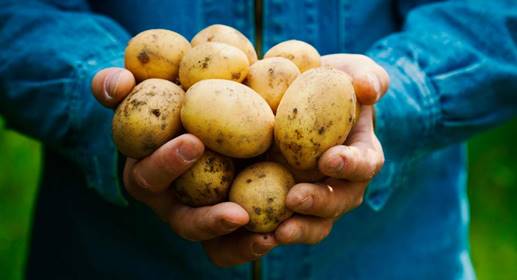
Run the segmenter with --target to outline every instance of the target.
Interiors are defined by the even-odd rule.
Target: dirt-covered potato
[[[191,41],[192,46],[194,47],[203,43],[210,42],[214,42],[225,43],[233,46],[243,51],[246,55],[251,65],[257,61],[257,55],[253,45],[241,32],[236,29],[232,27],[220,24],[215,24],[205,28],[196,34]]]
[[[314,47],[307,43],[302,41],[296,40],[289,40],[278,44],[272,47],[264,56],[264,58],[275,57],[283,57],[288,59],[292,61],[299,69],[302,73],[310,69],[315,68],[320,66],[320,55]]]
[[[224,79],[242,82],[248,73],[249,69],[249,64],[248,59],[244,53],[240,49],[224,43],[211,42],[198,45],[187,52],[183,58],[180,65],[179,74],[181,84],[186,90],[199,81],[209,79]]]
[[[271,147],[266,154],[266,160],[271,161],[278,163],[287,168],[294,178],[296,183],[319,182],[326,178],[326,177],[318,168],[314,168],[306,170],[300,170],[293,167],[289,164],[281,152],[276,143],[273,143]]]
[[[255,92],[250,88],[242,84],[232,81],[216,79],[199,81],[187,91],[185,101],[181,111],[181,120],[186,130],[201,139],[204,144],[212,150],[224,155],[237,158],[247,158],[256,156],[266,151],[272,142],[273,135],[274,115],[267,103]]]
[[[176,193],[176,197],[183,203],[193,207],[212,205],[226,200],[228,196],[229,188],[234,176],[234,166],[231,159],[205,149],[203,156],[188,170],[173,182],[173,189]]]
[[[268,102],[274,113],[283,95],[291,83],[300,73],[300,72],[296,65],[288,59],[281,57],[271,57],[258,61],[250,66],[248,75],[245,82],[246,84],[262,96]]]
[[[137,81],[142,81],[151,78],[157,78],[166,79],[172,81],[176,81],[178,76],[178,69],[183,56],[191,47],[189,42],[181,35],[172,31],[161,29],[151,29],[138,34],[130,40],[125,51],[125,67],[134,74]]]
[[[137,159],[144,157],[150,154],[160,146],[178,134],[181,129],[180,112],[185,94],[182,88],[169,81],[161,79],[147,79],[136,86],[133,90],[122,102],[117,108],[113,120],[112,125],[113,139],[120,152],[129,157]]]
[[[305,170],[316,168],[319,157],[329,148],[336,145],[342,144],[345,140],[354,123],[356,107],[356,98],[352,83],[351,78],[343,72],[330,68],[323,67],[310,70],[300,75],[289,87],[280,103],[276,113],[274,134],[276,143],[289,164],[295,168]]]
[[[280,223],[291,216],[292,212],[286,207],[285,202],[288,191],[295,183],[293,178],[289,171],[280,164],[272,162],[260,162],[248,167],[238,174],[233,183],[229,195],[230,201],[237,203],[241,206],[248,212],[250,219],[246,227],[250,231],[263,233],[274,231]]]

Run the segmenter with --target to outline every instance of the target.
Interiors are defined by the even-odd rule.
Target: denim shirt
[[[472,135],[513,117],[517,109],[517,3],[513,1],[464,1],[386,0],[354,1],[350,0],[300,1],[263,0],[262,50],[266,50],[275,44],[288,39],[301,39],[313,45],[323,54],[346,52],[365,53],[386,69],[391,77],[391,86],[385,97],[376,105],[377,133],[385,151],[386,165],[368,187],[363,205],[337,221],[328,238],[315,246],[299,245],[278,247],[262,259],[264,279],[470,279],[475,277],[469,256],[468,241],[468,204],[466,196],[466,157],[463,141]],[[56,278],[87,278],[162,279],[177,278],[210,279],[246,278],[250,276],[249,264],[224,269],[215,267],[207,258],[200,245],[179,238],[148,209],[125,195],[120,182],[119,158],[111,138],[111,110],[101,107],[91,95],[90,83],[94,74],[104,67],[123,66],[123,52],[129,38],[140,31],[152,28],[167,28],[183,34],[188,39],[205,26],[216,23],[234,26],[253,40],[256,35],[254,1],[206,0],[174,1],[155,0],[59,1],[0,1],[0,112],[10,127],[40,140],[44,146],[44,168],[36,209],[27,274],[29,278],[52,275]]]

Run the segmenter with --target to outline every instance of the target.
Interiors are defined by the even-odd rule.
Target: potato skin
[[[185,129],[202,140],[204,144],[212,150],[224,155],[236,158],[247,158],[256,156],[266,151],[271,144],[273,136],[274,116],[267,103],[255,92],[250,88],[242,84],[232,81],[216,79],[199,81],[187,91],[185,101],[181,111],[181,120]]]
[[[229,191],[235,172],[234,165],[231,159],[205,149],[203,156],[188,170],[179,177],[173,183],[173,189],[178,199],[183,203],[193,207],[212,205],[226,200],[228,196]]]
[[[257,54],[253,45],[241,32],[234,28],[226,25],[219,24],[215,24],[207,27],[196,34],[191,41],[192,47],[208,42],[215,42],[224,43],[235,47],[243,51],[246,55],[250,64],[256,63],[257,59]]]
[[[352,83],[351,78],[343,72],[330,68],[323,67],[310,70],[299,76],[289,87],[279,105],[275,120],[275,142],[290,165],[296,169],[305,170],[317,168],[317,162],[320,156],[329,148],[344,142],[354,122],[356,106],[356,98]]]
[[[275,57],[283,57],[288,59],[292,61],[299,69],[302,73],[308,70],[313,68],[320,67],[321,64],[320,55],[314,47],[307,43],[302,41],[296,40],[289,40],[278,44],[272,47],[264,56],[264,58]]]
[[[293,167],[289,164],[281,152],[276,143],[273,144],[266,154],[266,160],[271,161],[278,163],[287,168],[294,178],[296,183],[319,182],[325,179],[327,176],[320,171],[319,168],[314,168],[306,170],[300,170]]]
[[[181,84],[186,90],[199,81],[209,79],[223,79],[236,81],[240,83],[244,80],[249,70],[249,63],[247,57],[240,49],[224,43],[209,42],[197,46],[188,51],[183,58],[180,64],[179,75]]]
[[[275,230],[280,223],[291,216],[292,212],[286,207],[285,202],[288,191],[295,183],[293,178],[289,171],[278,163],[270,162],[260,162],[248,167],[238,174],[232,185],[229,196],[230,201],[237,203],[245,209],[249,214],[250,220],[246,227],[250,231],[263,233]]]
[[[181,129],[180,115],[180,111],[184,98],[185,94],[182,88],[169,81],[161,79],[147,79],[136,86],[132,91],[121,103],[117,108],[112,123],[112,129],[113,139],[120,152],[129,157],[137,159],[144,157],[150,154],[160,146],[178,134]]]
[[[142,81],[151,78],[159,78],[173,81],[177,81],[179,66],[183,56],[191,47],[189,42],[182,36],[175,32],[163,29],[149,29],[138,34],[130,40],[125,51],[125,67],[133,73],[137,81]]]
[[[300,72],[296,65],[288,59],[281,57],[271,57],[258,61],[250,66],[248,75],[245,81],[246,84],[262,96],[268,103],[274,112],[275,112],[282,97],[289,86],[300,73]]]

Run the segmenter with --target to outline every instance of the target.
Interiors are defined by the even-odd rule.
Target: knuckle
[[[377,161],[370,161],[367,168],[368,170],[367,175],[367,179],[369,180],[373,178],[376,174],[379,169]]]
[[[329,223],[324,227],[323,227],[321,232],[320,241],[325,240],[323,239],[327,238],[331,231],[332,227],[332,223],[331,222],[327,222]]]
[[[352,202],[352,204],[353,208],[357,208],[362,205],[363,201],[364,200],[362,195],[358,195],[360,196],[355,197]]]
[[[174,216],[170,216],[172,217],[169,217],[169,225],[173,232],[174,232],[180,237],[189,241],[199,241],[199,239],[194,236],[191,231],[187,227],[183,226],[181,226],[181,223],[177,223]]]
[[[376,163],[376,170],[375,168],[376,173],[380,171],[384,165],[385,161],[385,160],[384,156],[381,156]]]
[[[331,213],[330,218],[336,218],[340,216],[343,211],[342,209],[333,209],[335,210]]]
[[[214,221],[211,221],[206,223],[202,222],[199,227],[199,231],[204,233],[210,236],[217,236],[222,234],[220,233],[224,230],[219,229],[223,227],[219,225],[221,224]]]
[[[328,223],[321,227],[318,233],[316,234],[314,239],[311,240],[310,239],[308,243],[312,245],[314,245],[319,243],[322,241],[330,234],[332,226],[331,223]]]

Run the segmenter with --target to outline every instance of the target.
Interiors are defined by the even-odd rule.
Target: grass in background
[[[17,279],[22,279],[22,275],[27,249],[28,234],[30,227],[31,215],[33,202],[37,188],[38,176],[40,169],[40,145],[35,141],[11,131],[6,130],[3,126],[3,122],[0,118],[0,279],[6,280]]]
[[[517,147],[514,140],[517,135],[517,118],[512,122],[476,137],[469,142],[469,196],[471,203],[471,226],[470,231],[471,251],[475,268],[479,279],[517,279],[517,220],[515,216],[517,212]]]
[[[517,279],[517,220],[513,218],[517,211],[517,148],[514,141],[517,134],[517,119],[508,124],[473,138],[469,144],[469,195],[471,202],[471,248],[474,265],[479,279]],[[40,145],[36,142],[13,132],[4,129],[0,119],[0,279],[6,280],[21,279],[27,248],[28,235],[33,202],[40,168]]]

